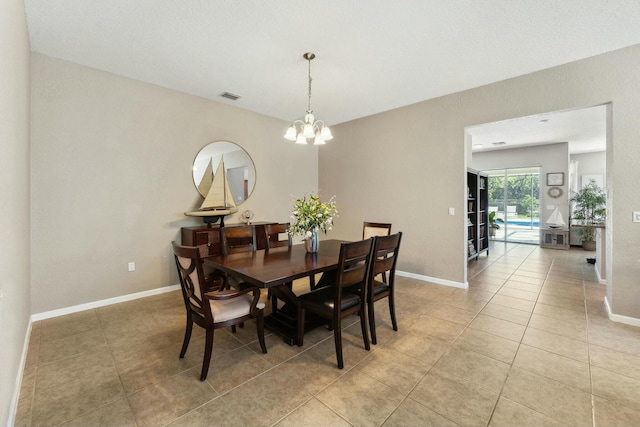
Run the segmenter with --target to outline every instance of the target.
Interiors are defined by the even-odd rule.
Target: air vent
[[[498,142],[493,142],[492,145],[497,146],[505,145],[507,143],[504,141],[500,141]]]
[[[239,95],[228,92],[227,93],[226,91],[218,95],[221,97],[226,98],[230,100],[235,101],[240,98],[242,97]]]

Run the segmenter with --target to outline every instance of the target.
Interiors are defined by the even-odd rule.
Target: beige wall
[[[254,210],[254,220],[288,221],[292,204],[291,195],[301,195],[317,188],[318,172],[317,147],[293,145],[282,138],[288,123],[233,107],[33,53],[32,58],[32,310],[34,314],[179,283],[170,247],[171,240],[179,239],[179,227],[203,223],[197,219],[185,217],[184,212],[198,207],[200,199],[192,180],[191,165],[198,151],[212,140],[230,140],[245,148],[256,163],[257,176],[254,194],[239,208]],[[136,261],[136,272],[127,272],[128,261]],[[240,221],[237,214],[224,220],[229,223]]]
[[[466,154],[464,127],[546,112],[612,103],[612,139],[608,148],[607,183],[610,200],[608,222],[609,233],[607,277],[612,283],[608,290],[612,311],[617,315],[640,318],[640,289],[637,285],[640,274],[640,224],[631,223],[631,211],[640,209],[637,186],[640,153],[638,112],[640,108],[640,80],[636,77],[640,64],[640,46],[635,46],[573,63],[401,108],[336,126],[333,130],[336,138],[320,152],[320,188],[326,194],[336,194],[342,213],[334,229],[344,238],[358,238],[363,220],[392,222],[394,231],[405,231],[398,269],[463,284],[465,279],[464,210]],[[456,209],[456,216],[448,216],[448,206]]]
[[[30,317],[29,229],[29,60],[30,51],[23,1],[19,0],[0,1],[0,55],[2,62],[0,69],[0,168],[3,177],[0,181],[0,283],[0,342],[2,346],[0,362],[0,425],[12,425],[17,395],[20,367]]]

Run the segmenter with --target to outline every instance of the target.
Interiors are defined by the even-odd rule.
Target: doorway
[[[495,229],[491,240],[514,243],[539,244],[540,202],[540,167],[531,167],[529,168],[513,168],[484,171],[489,177],[489,211],[490,215],[494,212],[495,223],[499,228]]]

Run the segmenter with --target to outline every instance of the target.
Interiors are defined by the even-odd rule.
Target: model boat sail
[[[201,195],[206,196],[209,192],[210,189],[213,182],[213,176],[214,178],[212,167],[212,159],[210,159],[206,169],[198,186],[198,191]]]
[[[233,195],[230,190],[224,165],[224,159],[222,158],[213,177],[204,201],[201,206],[199,211],[185,212],[185,215],[192,216],[202,217],[206,223],[212,223],[225,216],[234,213],[238,211],[234,201]],[[210,174],[211,166],[211,162],[202,180],[206,180],[206,175]]]
[[[553,228],[559,228],[565,226],[566,224],[557,206],[551,215],[548,219],[546,223],[548,227]]]
[[[224,166],[224,159],[222,158],[218,166],[209,190],[200,209],[208,211],[215,210],[234,210],[230,213],[236,212],[238,210],[233,199],[233,196],[230,190]]]

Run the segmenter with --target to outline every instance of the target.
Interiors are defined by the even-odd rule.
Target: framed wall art
[[[547,173],[547,186],[560,186],[564,185],[564,173],[562,172],[558,172],[556,173]]]

